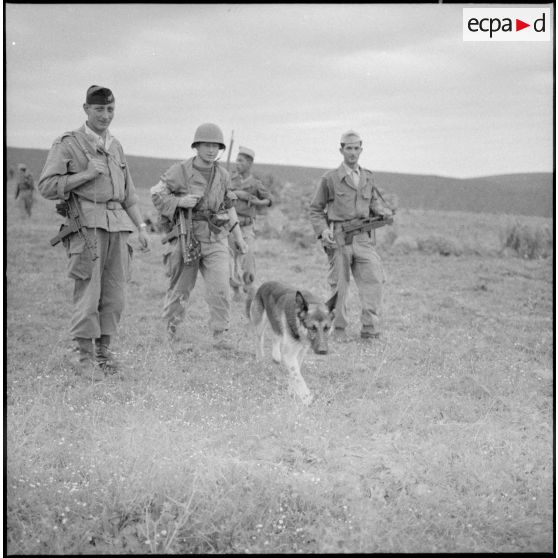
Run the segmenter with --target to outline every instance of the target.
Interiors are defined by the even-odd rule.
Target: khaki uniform
[[[232,234],[229,238],[229,247],[231,256],[230,261],[230,285],[236,290],[244,284],[243,276],[249,273],[254,281],[255,277],[255,232],[256,206],[252,205],[249,200],[235,199],[234,204],[239,220],[239,224],[243,237],[247,244],[248,249],[245,255],[238,250]],[[271,196],[261,181],[250,175],[244,180],[240,175],[236,174],[231,177],[231,188],[233,191],[242,190],[261,200],[265,199],[272,200]]]
[[[42,196],[50,200],[67,200],[70,194],[63,191],[70,175],[84,171],[88,165],[87,153],[90,157],[102,162],[105,168],[102,174],[73,190],[81,209],[81,220],[87,236],[96,247],[97,259],[92,262],[92,255],[79,234],[72,234],[65,243],[68,259],[68,274],[74,281],[73,310],[70,333],[73,337],[90,339],[115,334],[125,303],[125,284],[129,276],[133,251],[128,242],[129,234],[136,229],[125,210],[137,202],[136,190],[129,172],[121,144],[112,136],[108,135],[104,145],[98,143],[99,137],[84,125],[80,129],[65,133],[54,141],[49,153],[37,187]]]
[[[375,247],[376,242],[374,230],[360,233],[354,236],[352,245],[338,246],[328,254],[328,281],[332,292],[339,291],[334,322],[335,327],[344,329],[348,324],[347,298],[351,272],[358,288],[361,306],[361,315],[362,331],[373,333],[380,333],[380,318],[383,288],[385,277],[383,266]],[[335,232],[343,222],[358,218],[367,218],[374,215],[374,208],[378,202],[378,194],[375,188],[372,172],[360,167],[360,183],[355,185],[343,165],[323,175],[310,205],[310,220],[315,232],[318,236],[331,224]]]
[[[18,170],[18,176],[15,195],[22,218],[26,217],[31,217],[32,213],[32,209],[34,202],[34,193],[35,189],[33,175],[28,171]]]
[[[191,265],[184,265],[179,239],[175,238],[166,243],[163,256],[166,273],[170,280],[165,299],[162,317],[174,328],[185,319],[185,307],[194,288],[199,270],[205,282],[205,298],[210,311],[209,326],[212,331],[217,332],[228,329],[230,321],[228,226],[221,227],[219,232],[212,230],[206,220],[201,219],[201,215],[215,213],[232,207],[233,196],[230,192],[230,177],[227,171],[215,163],[213,178],[210,185],[193,165],[194,157],[169,167],[162,176],[159,183],[151,189],[152,201],[157,210],[172,223],[178,206],[178,198],[190,194],[204,195],[193,210],[193,233],[201,245],[201,258]]]

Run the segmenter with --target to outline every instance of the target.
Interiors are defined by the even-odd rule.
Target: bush
[[[418,245],[417,241],[413,237],[406,235],[401,236],[397,237],[391,246],[391,252],[398,254],[407,254],[414,251],[418,251]]]
[[[548,257],[552,254],[553,248],[553,237],[551,228],[546,224],[540,225],[529,223],[522,223],[518,219],[514,219],[507,222],[500,232],[501,248],[501,253],[507,253],[512,252],[523,258],[531,259]]]
[[[459,256],[463,254],[463,247],[460,241],[452,237],[439,235],[434,234],[424,238],[418,239],[417,243],[418,245],[418,249],[428,254],[440,254],[446,256],[452,255]]]

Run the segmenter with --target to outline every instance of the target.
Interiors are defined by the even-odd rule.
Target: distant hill
[[[532,173],[499,175],[465,179],[451,178],[433,175],[421,175],[385,172],[375,172],[376,184],[388,192],[396,194],[401,208],[475,212],[532,216],[553,217],[554,203],[553,197],[554,187],[554,178],[552,173]],[[263,176],[270,175],[282,184],[288,182],[298,185],[303,191],[313,191],[320,177],[328,169],[265,164],[254,164],[254,173]],[[147,189],[156,183],[163,172],[177,160],[132,156],[127,156],[136,187],[140,189]],[[37,180],[47,157],[47,150],[6,147],[5,169],[16,168],[18,163],[25,162]]]

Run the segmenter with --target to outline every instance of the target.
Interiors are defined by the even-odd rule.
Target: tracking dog
[[[310,346],[316,354],[328,354],[328,337],[332,327],[335,306],[337,299],[337,292],[324,304],[308,291],[298,290],[288,285],[275,281],[265,282],[256,290],[253,284],[247,288],[246,313],[257,337],[256,354],[257,361],[264,358],[264,336],[267,325],[271,325],[272,333],[272,359],[286,367],[289,375],[289,391],[295,394],[306,404],[310,404],[313,398],[301,374],[300,368],[307,351]]]

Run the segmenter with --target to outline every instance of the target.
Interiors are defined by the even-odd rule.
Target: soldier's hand
[[[251,196],[251,194],[243,190],[233,190],[234,194],[236,195],[238,199],[246,201],[250,200]]]
[[[178,201],[178,206],[184,208],[192,208],[196,206],[200,198],[199,197],[191,194],[189,194],[187,195],[179,198]]]
[[[104,169],[104,165],[101,161],[94,159],[89,159],[88,164],[86,171],[91,179],[95,178],[99,175],[103,174]]]
[[[243,240],[236,240],[236,246],[237,246],[239,251],[243,254],[246,254],[248,251],[248,246],[246,242],[242,239]]]
[[[138,238],[140,245],[140,251],[144,253],[149,252],[150,250],[149,242],[149,238],[146,231],[141,229],[138,233]]]
[[[333,246],[335,243],[333,232],[328,228],[323,231],[322,230],[321,239],[324,246]]]

